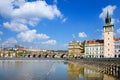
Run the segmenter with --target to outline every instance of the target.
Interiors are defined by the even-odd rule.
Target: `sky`
[[[120,37],[120,0],[0,0],[0,39],[1,47],[11,47],[15,45],[15,44],[30,48],[37,48],[55,50],[67,50],[68,48],[68,43],[74,39],[81,42],[85,40],[102,39],[103,39],[103,27],[105,24],[105,19],[107,11],[108,11],[112,19],[111,24],[114,24],[114,36],[116,37]]]

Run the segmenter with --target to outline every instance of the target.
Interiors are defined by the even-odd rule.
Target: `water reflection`
[[[87,66],[83,64],[82,65],[78,64],[70,64],[69,62],[68,67],[68,74],[70,78],[70,80],[120,80],[112,76],[105,74],[99,72],[93,69],[91,69],[87,64]]]
[[[104,74],[96,71],[93,69],[89,68],[89,66],[87,66],[79,64],[75,64],[66,62],[63,60],[10,60],[6,61],[0,61],[0,80],[118,80],[113,77],[109,75]]]
[[[82,77],[83,78],[82,76],[84,75],[84,67],[78,65],[72,64],[68,64],[68,74],[71,80],[74,80]]]
[[[103,74],[94,70],[92,70],[88,68],[85,67],[84,70],[84,77],[88,78],[86,79],[95,80],[103,80]]]

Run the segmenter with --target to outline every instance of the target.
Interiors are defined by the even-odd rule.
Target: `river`
[[[58,59],[11,59],[7,60],[0,60],[0,80],[120,80],[112,76],[98,72],[90,68],[79,64],[66,62],[66,60]]]

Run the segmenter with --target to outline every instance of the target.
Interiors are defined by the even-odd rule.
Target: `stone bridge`
[[[21,57],[30,58],[64,58],[68,56],[68,54],[66,53],[58,53],[60,54],[52,53],[53,54],[45,53],[36,53],[38,54],[34,53],[30,54],[31,53],[29,53],[21,55]]]

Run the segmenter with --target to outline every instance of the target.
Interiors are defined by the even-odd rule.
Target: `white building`
[[[104,40],[87,40],[85,44],[85,57],[88,58],[100,58],[104,57]],[[113,45],[114,49],[114,53],[113,51],[114,57],[120,58],[120,38],[114,38],[114,47]]]
[[[88,58],[100,58],[104,56],[104,52],[103,54],[104,48],[104,44],[103,40],[88,40],[87,42],[86,40],[85,47],[85,57]]]
[[[119,57],[120,59],[120,38],[116,38],[113,40],[115,40],[114,44],[115,52],[115,57]]]
[[[36,48],[27,48],[26,51],[38,52],[42,51],[40,52],[46,52],[47,50],[46,49]]]

